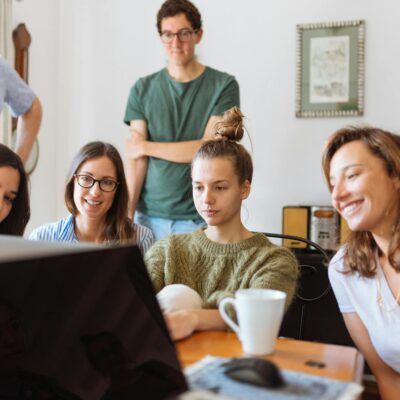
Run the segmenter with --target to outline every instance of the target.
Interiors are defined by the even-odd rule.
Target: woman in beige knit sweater
[[[243,116],[238,108],[234,107],[225,113],[222,120],[215,127],[215,139],[204,142],[194,158],[192,164],[193,198],[197,210],[208,226],[188,234],[172,235],[155,243],[146,256],[146,263],[172,337],[175,340],[189,336],[196,330],[221,330],[227,328],[217,309],[220,301],[225,297],[234,295],[235,291],[242,288],[270,288],[284,291],[287,295],[287,307],[294,295],[298,273],[298,266],[295,258],[288,249],[274,245],[261,233],[255,234],[246,229],[241,220],[241,203],[249,196],[253,171],[252,161],[248,152],[239,142],[244,135]]]

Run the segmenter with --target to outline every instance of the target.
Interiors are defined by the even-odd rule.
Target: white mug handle
[[[225,305],[230,304],[236,309],[236,301],[234,298],[226,297],[219,303],[219,311],[221,316],[226,323],[235,331],[239,338],[240,338],[240,329],[238,325],[232,320],[226,312],[225,309]]]

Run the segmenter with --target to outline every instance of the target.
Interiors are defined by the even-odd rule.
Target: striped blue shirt
[[[49,223],[41,226],[32,231],[28,238],[31,240],[54,241],[79,242],[74,230],[74,217],[70,214],[69,216],[53,223]],[[153,233],[150,229],[142,225],[134,224],[134,226],[136,237],[136,243],[143,255],[145,254],[155,241]]]

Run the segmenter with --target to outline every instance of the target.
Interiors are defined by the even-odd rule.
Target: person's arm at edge
[[[217,122],[221,120],[222,116],[211,116],[208,121],[202,139],[178,142],[156,142],[145,140],[140,140],[140,137],[136,137],[136,146],[138,146],[138,150],[139,157],[148,156],[178,163],[190,163],[203,142],[211,138],[211,133],[214,126]],[[131,134],[134,136],[136,135],[136,129],[132,129],[135,131]]]
[[[375,377],[376,378],[382,400],[390,400],[396,398],[400,392],[400,374],[388,366],[378,355],[373,346],[366,328],[356,312],[352,313],[342,313],[346,326],[353,340],[357,347],[363,354]]]
[[[21,158],[24,163],[26,162],[28,158],[41,124],[42,114],[42,108],[39,100],[36,96],[29,110],[23,114],[18,117],[17,130],[17,139],[16,144],[15,151]]]
[[[130,147],[131,142],[128,138],[126,145],[126,152],[128,156],[126,167],[126,179],[129,193],[128,216],[133,219],[133,218],[147,172],[148,158],[144,156],[142,157],[133,159],[129,157]],[[143,137],[145,139],[147,139],[147,123],[143,120],[134,120],[130,122],[130,127]]]
[[[142,237],[137,238],[139,237],[136,236],[136,240],[139,246],[142,250],[143,255],[147,253],[147,252],[155,242],[155,238],[153,233],[151,229],[143,226],[141,226],[141,230],[145,229],[143,234],[142,232]],[[139,225],[135,224],[137,230],[138,226]]]

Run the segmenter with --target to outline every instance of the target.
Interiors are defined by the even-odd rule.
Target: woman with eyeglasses
[[[0,144],[0,234],[15,235],[22,236],[30,217],[29,193],[28,188],[28,179],[22,162],[19,156],[3,144]]]
[[[157,28],[160,40],[166,55],[167,65],[159,71],[138,79],[131,89],[127,103],[124,121],[130,128],[130,137],[126,143],[127,169],[127,179],[131,197],[129,208],[132,216],[135,212],[135,221],[151,228],[157,240],[173,233],[188,233],[205,224],[197,212],[191,196],[190,163],[203,141],[212,137],[212,128],[216,122],[220,121],[224,112],[234,106],[240,106],[238,83],[233,76],[202,64],[196,57],[196,48],[203,37],[202,18],[196,6],[190,0],[165,0],[157,13]]]
[[[121,243],[135,240],[143,254],[148,250],[154,241],[154,237],[150,229],[133,223],[127,216],[128,193],[122,161],[117,149],[110,144],[97,141],[84,145],[73,160],[68,173],[65,194],[66,205],[71,214],[57,222],[44,225],[33,231],[29,238],[33,240],[49,240],[78,242]]]

